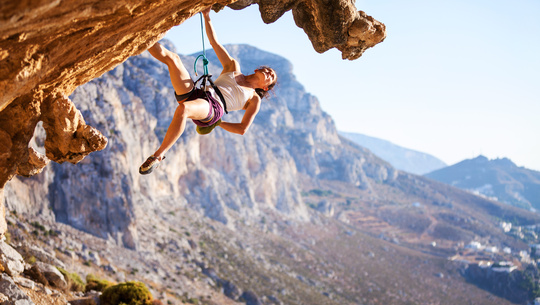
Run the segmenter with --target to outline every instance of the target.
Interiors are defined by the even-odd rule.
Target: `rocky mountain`
[[[218,129],[205,136],[198,135],[191,123],[159,169],[147,177],[138,174],[138,167],[158,146],[172,117],[176,104],[166,67],[146,53],[131,58],[111,71],[77,89],[70,97],[87,121],[109,139],[107,147],[90,155],[75,165],[67,163],[48,166],[40,174],[27,178],[14,177],[6,186],[5,194],[11,245],[30,261],[38,259],[86,276],[94,273],[114,281],[140,280],[148,284],[155,298],[175,305],[195,299],[202,304],[237,304],[242,301],[252,304],[434,304],[510,304],[509,302],[471,284],[463,277],[464,259],[447,259],[459,255],[470,241],[480,241],[512,252],[496,254],[492,259],[511,259],[521,263],[518,253],[528,250],[527,242],[501,229],[500,221],[513,221],[516,227],[540,222],[538,215],[482,198],[430,179],[399,171],[364,148],[338,135],[333,120],[321,109],[317,98],[307,93],[294,76],[291,63],[283,58],[246,45],[226,46],[245,71],[251,71],[259,65],[268,64],[278,72],[279,83],[274,96],[265,102],[252,127],[244,137]],[[39,124],[30,145],[38,152],[45,150],[45,133]],[[224,120],[239,121],[242,113],[230,113]],[[193,64],[194,56],[181,56],[188,68]],[[219,63],[211,51],[206,54],[212,64]],[[210,73],[217,74],[220,67],[210,65]]]
[[[77,87],[109,71],[130,57],[141,53],[150,47],[172,27],[180,24],[195,14],[210,6],[217,11],[230,4],[237,10],[256,3],[261,7],[261,16],[265,22],[272,23],[288,11],[292,11],[296,24],[304,29],[317,52],[324,52],[332,48],[340,49],[343,59],[357,59],[368,49],[383,41],[386,35],[385,25],[361,11],[357,11],[355,4],[349,1],[334,1],[322,4],[317,1],[308,1],[283,3],[270,0],[246,1],[218,0],[214,1],[160,0],[153,1],[129,0],[103,2],[99,0],[77,0],[68,2],[3,2],[0,17],[0,99],[0,200],[4,195],[4,185],[16,175],[27,177],[39,173],[51,160],[58,163],[69,162],[75,164],[92,152],[101,150],[107,145],[107,139],[96,129],[85,122],[84,118],[68,97]],[[46,132],[45,155],[27,147],[39,121]],[[4,206],[0,204],[0,235],[4,234],[6,227]]]
[[[388,162],[397,169],[419,175],[422,175],[447,166],[444,162],[431,155],[424,153],[399,146],[385,140],[356,133],[346,132],[339,132],[340,135],[368,149],[384,160]]]
[[[506,158],[490,160],[483,156],[475,157],[477,158],[465,160],[454,165],[426,174],[427,177],[485,196],[505,203],[531,210],[540,210],[540,172],[516,166],[512,161]]]

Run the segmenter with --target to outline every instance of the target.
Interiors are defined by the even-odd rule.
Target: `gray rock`
[[[0,276],[0,289],[1,293],[7,297],[10,301],[2,304],[15,304],[19,305],[29,304],[33,305],[34,304],[30,299],[24,292],[23,290],[19,288],[12,278],[6,274],[2,273]]]
[[[279,305],[283,305],[283,302],[276,297],[272,295],[268,296],[267,295],[268,300],[274,304]]]
[[[263,305],[261,301],[260,301],[258,297],[254,292],[250,291],[246,291],[242,294],[241,298],[245,299],[246,305]]]
[[[101,261],[99,255],[95,252],[89,252],[90,261],[96,265],[99,266],[101,265]]]
[[[48,251],[47,249],[41,248],[28,242],[23,242],[21,247],[17,248],[27,257],[30,255],[35,257],[39,261],[43,262],[64,268],[66,267],[63,262],[58,259],[53,251]]]
[[[22,277],[16,277],[12,279],[14,280],[14,282],[23,287],[28,288],[33,290],[35,288],[36,284],[36,283],[29,279]]]
[[[34,265],[40,270],[42,274],[46,277],[50,284],[57,288],[62,289],[66,288],[67,286],[66,279],[65,281],[64,277],[56,267],[42,262],[36,262]]]
[[[0,242],[0,263],[8,274],[12,276],[18,275],[24,271],[24,261],[22,257],[18,252],[5,242]]]
[[[81,298],[69,300],[69,303],[72,305],[95,305],[100,304],[96,302],[95,298],[91,297],[84,297],[82,298]]]
[[[237,301],[240,297],[242,293],[240,289],[230,281],[223,281],[221,282],[223,286],[224,294],[231,299]]]
[[[110,264],[106,264],[108,265],[103,265],[101,268],[106,271],[108,272],[115,273],[117,272],[117,268],[114,266]]]
[[[20,299],[22,300],[18,300],[7,302],[6,301],[5,305],[34,305],[34,303],[29,299]]]
[[[320,212],[324,214],[325,216],[332,217],[334,214],[334,204],[331,202],[327,200],[323,200],[319,202],[316,209]]]

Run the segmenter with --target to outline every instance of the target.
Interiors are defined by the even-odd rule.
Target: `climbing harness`
[[[211,78],[213,76],[208,73],[208,64],[209,62],[206,56],[205,46],[204,41],[204,29],[203,18],[202,13],[199,13],[201,22],[201,33],[202,39],[203,53],[198,56],[195,61],[194,64],[195,75],[198,76],[197,71],[197,63],[200,57],[202,58],[203,66],[203,75],[197,79],[194,84],[194,88],[196,88],[198,83],[202,80],[200,87],[202,90],[206,92],[206,82],[208,81],[213,89],[219,97],[222,103],[225,113],[228,114],[227,107],[225,100],[221,92],[217,86],[213,82]]]

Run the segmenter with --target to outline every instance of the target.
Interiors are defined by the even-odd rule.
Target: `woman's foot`
[[[160,162],[166,158],[164,157],[156,157],[152,155],[153,156],[148,157],[146,161],[141,165],[139,169],[139,173],[143,175],[150,174],[154,169],[158,167]]]

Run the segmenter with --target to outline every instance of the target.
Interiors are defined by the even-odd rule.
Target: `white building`
[[[505,272],[509,273],[518,268],[512,262],[506,261],[502,261],[492,265],[491,269],[496,272]]]
[[[503,230],[505,233],[509,232],[512,228],[512,223],[506,222],[501,222],[500,225]]]
[[[476,241],[472,241],[464,248],[468,248],[470,249],[477,250],[475,251],[481,250],[485,248],[482,244]]]
[[[498,253],[498,251],[499,251],[497,247],[493,246],[487,246],[489,247],[485,247],[484,251],[490,253]]]

